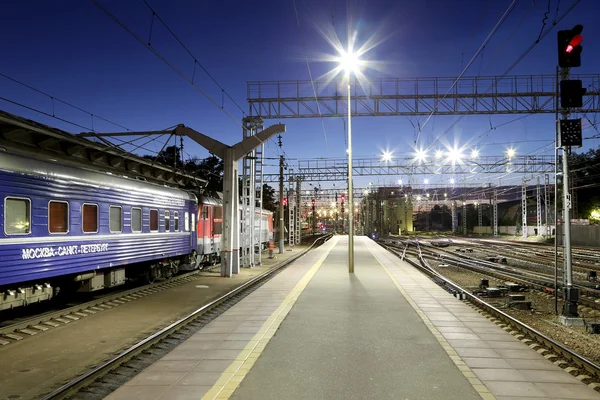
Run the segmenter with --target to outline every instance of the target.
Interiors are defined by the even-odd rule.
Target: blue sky
[[[321,0],[295,0],[299,26],[293,0],[235,1],[186,1],[146,0],[194,55],[243,110],[247,112],[246,82],[262,80],[308,80],[310,75],[304,58],[309,57],[310,72],[315,79],[333,68],[334,64],[316,61],[319,55],[335,53],[316,28],[335,31],[345,44],[348,20],[362,41],[374,34],[386,40],[368,54],[368,58],[385,62],[385,71],[366,70],[367,78],[400,77],[458,76],[513,0],[371,0],[365,1]],[[133,130],[157,130],[181,123],[229,144],[240,141],[242,113],[197,66],[194,79],[197,85],[232,115],[232,119],[136,40],[90,1],[62,0],[53,1],[3,0],[0,72]],[[548,1],[520,0],[483,52],[466,72],[465,76],[502,74],[538,36]],[[600,10],[600,1],[581,0],[550,34],[539,43],[510,74],[553,74],[556,66],[556,29],[568,29],[579,23],[584,25],[582,65],[575,73],[598,73],[600,30],[595,27]],[[345,157],[344,121],[333,119],[268,120],[267,124],[282,122],[288,126],[283,140],[285,153],[291,158]],[[406,117],[362,117],[353,119],[354,156],[375,157],[385,148],[401,156],[411,152],[416,130]],[[478,143],[482,154],[501,155],[508,146],[516,148],[518,154],[552,154],[552,146],[539,150],[554,138],[554,115],[528,117],[496,129]],[[91,128],[91,116],[55,103],[48,98],[0,77],[0,90],[3,97]],[[107,9],[145,40],[149,37],[152,14],[141,0],[97,0]],[[193,72],[193,60],[158,21],[154,20],[151,44],[190,79]],[[488,117],[466,116],[445,137],[448,142],[461,144],[495,126],[514,119],[514,115]],[[0,100],[0,109],[76,133],[83,129]],[[420,140],[426,146],[441,132],[447,130],[458,117],[432,117],[423,130]],[[546,28],[575,0],[551,0]],[[192,143],[186,143],[187,155],[205,157],[208,153]],[[95,119],[94,129],[105,132],[123,130]],[[279,151],[272,140],[266,151],[267,157],[276,157]],[[385,178],[358,178],[358,187],[370,181],[383,183]],[[413,117],[412,123],[423,122],[426,117]],[[597,134],[590,126],[583,136]],[[596,147],[598,140],[589,140],[585,145]],[[148,144],[151,149],[160,149],[162,144]],[[507,43],[507,38],[516,29],[515,35]]]

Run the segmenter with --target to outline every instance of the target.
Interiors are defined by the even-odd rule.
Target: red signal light
[[[341,197],[341,201],[344,202],[345,201],[345,197],[343,194]]]
[[[312,199],[312,204],[314,207],[315,203],[315,199]]]
[[[571,53],[575,47],[580,45],[583,39],[583,36],[581,35],[575,35],[569,43],[566,49],[567,54],[568,53]]]
[[[287,205],[287,201],[288,202],[286,197],[285,199],[284,197],[283,201],[283,205]]]

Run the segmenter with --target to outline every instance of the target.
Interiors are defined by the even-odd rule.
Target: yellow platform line
[[[371,253],[377,261],[383,268],[394,284],[407,301],[423,321],[426,326],[437,340],[453,362],[483,400],[496,400],[496,398],[483,383],[476,376],[467,364],[462,359],[434,325],[424,312],[412,298],[409,294],[399,283],[390,271],[371,249],[370,246],[366,245]]]
[[[333,238],[330,242],[330,246],[314,265],[311,267],[286,297],[280,305],[263,324],[258,332],[248,343],[238,356],[227,369],[221,375],[215,384],[202,398],[202,400],[220,400],[229,398],[247,375],[289,312],[300,295],[314,276],[331,251],[335,246],[339,238]]]

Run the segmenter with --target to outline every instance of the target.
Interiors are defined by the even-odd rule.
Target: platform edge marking
[[[271,315],[261,327],[257,334],[251,339],[239,355],[225,371],[213,386],[202,398],[202,400],[220,400],[229,399],[234,392],[252,368],[275,333],[303,291],[314,276],[337,243],[340,238],[328,241],[332,244],[325,252],[305,274],[298,282],[275,311]]]
[[[483,400],[496,400],[496,398],[482,382],[478,380],[473,380],[475,375],[470,368],[462,359],[434,325],[424,312],[412,298],[409,294],[399,283],[390,271],[373,251],[368,244],[367,247],[373,256],[382,267],[390,278],[395,286],[423,321],[425,325],[433,335],[456,366],[470,384]]]

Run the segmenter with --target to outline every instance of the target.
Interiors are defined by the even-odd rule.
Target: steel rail
[[[328,234],[318,238],[306,249],[300,253],[284,261],[267,271],[255,277],[198,309],[174,322],[168,326],[142,340],[104,363],[72,380],[43,397],[41,400],[52,400],[63,399],[76,393],[81,389],[105,374],[116,368],[147,349],[176,332],[206,313],[236,295],[265,280],[275,273],[309,252],[319,242],[328,240],[334,235]]]
[[[562,356],[566,361],[591,374],[595,380],[600,380],[600,365],[577,353],[551,338],[497,308],[472,294],[431,268],[423,259],[420,259],[420,264],[406,257],[405,261],[429,275],[433,276],[455,291],[462,294],[467,299],[480,308],[504,321],[521,332],[526,336],[552,351]],[[379,243],[383,247],[397,256],[400,255],[395,251],[389,249],[387,245]]]

